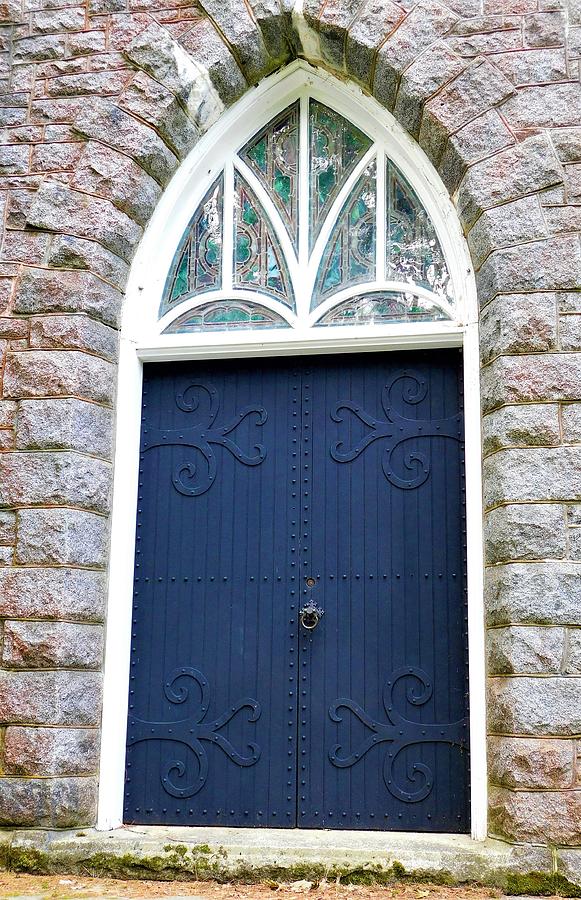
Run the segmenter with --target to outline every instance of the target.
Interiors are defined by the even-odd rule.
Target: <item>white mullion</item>
[[[224,173],[224,191],[223,236],[222,289],[227,292],[232,291],[234,282],[234,268],[235,264],[234,253],[234,206],[236,201],[234,189],[234,171],[232,161],[226,163]]]
[[[334,227],[345,203],[358,180],[376,156],[377,150],[376,146],[372,145],[349,176],[332,205],[326,217],[310,257],[308,269],[309,306],[316,279],[323,254]]]
[[[386,162],[384,148],[378,147],[376,161],[377,170],[376,177],[376,279],[380,282],[384,281],[386,277]]]
[[[310,177],[309,116],[309,95],[303,91],[300,98],[299,123],[299,170],[298,175],[299,197],[299,232],[298,255],[299,271],[295,288],[295,294],[299,321],[305,320],[310,307],[309,278],[304,276],[308,269],[309,251]]]

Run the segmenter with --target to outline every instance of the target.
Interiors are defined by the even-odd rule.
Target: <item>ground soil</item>
[[[387,887],[369,887],[344,885],[323,881],[317,884],[306,881],[283,884],[276,883],[255,885],[221,884],[209,882],[173,882],[127,881],[97,878],[80,878],[73,876],[34,876],[0,872],[0,898],[33,896],[54,900],[70,900],[74,898],[128,898],[150,898],[189,897],[198,900],[279,900],[365,900],[484,900],[501,897],[500,893],[491,889],[466,887],[444,887],[427,884],[416,885],[409,883]]]

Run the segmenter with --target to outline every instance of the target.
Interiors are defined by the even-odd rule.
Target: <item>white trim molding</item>
[[[469,251],[448,193],[425,154],[387,111],[352,85],[345,85],[299,60],[250,91],[215,124],[185,160],[164,193],[142,239],[130,273],[121,337],[105,671],[98,828],[105,831],[122,825],[136,512],[137,508],[142,374],[143,362],[339,353],[404,349],[462,347],[464,359],[468,565],[468,617],[471,751],[471,811],[473,839],[484,840],[487,829],[487,798],[483,572],[479,357],[476,291]],[[290,328],[160,335],[168,320],[158,321],[158,312],[169,267],[192,213],[227,162],[256,132],[289,104],[300,98],[303,109],[310,95],[335,108],[370,136],[408,179],[431,217],[444,252],[458,304],[454,319],[406,324],[310,327],[307,314],[300,323],[290,311],[276,308],[289,321]],[[394,283],[384,280],[385,273],[380,264],[378,271],[384,290]],[[188,306],[194,309],[204,298],[195,298]],[[218,299],[222,295],[214,291],[204,299]],[[302,197],[299,207],[304,212],[307,202]],[[344,296],[362,292],[359,286]],[[254,300],[268,306],[262,295]]]

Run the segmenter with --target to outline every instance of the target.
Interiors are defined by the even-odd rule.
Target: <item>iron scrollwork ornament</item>
[[[408,382],[402,389],[404,402],[411,405],[419,404],[427,397],[428,387],[425,379],[411,371],[398,372],[383,388],[381,401],[385,419],[376,417],[367,412],[357,403],[350,401],[339,401],[331,412],[331,419],[339,424],[344,421],[343,411],[347,410],[370,430],[350,449],[345,448],[344,441],[340,439],[330,446],[330,455],[337,463],[346,463],[355,460],[376,440],[388,440],[382,458],[382,469],[387,480],[396,487],[403,489],[416,489],[426,482],[430,474],[430,465],[426,454],[413,449],[404,454],[404,466],[409,472],[409,478],[402,477],[394,471],[393,454],[400,445],[413,438],[442,437],[462,441],[462,417],[461,412],[452,417],[439,419],[411,419],[403,416],[393,408],[391,398],[392,390],[397,382]]]
[[[207,492],[217,478],[217,461],[212,444],[224,447],[240,462],[248,466],[258,466],[266,459],[267,451],[261,443],[254,446],[255,454],[246,453],[236,442],[231,435],[247,417],[253,414],[257,416],[256,424],[261,427],[267,420],[267,413],[264,407],[257,405],[249,405],[242,408],[233,421],[223,425],[216,425],[220,404],[217,390],[212,386],[194,382],[176,395],[176,406],[185,412],[194,413],[200,409],[202,393],[208,398],[208,411],[201,424],[175,429],[148,428],[144,433],[141,452],[146,452],[155,447],[168,446],[178,446],[191,447],[198,451],[205,460],[206,468],[204,472],[199,472],[199,466],[193,461],[180,464],[172,474],[172,482],[176,490],[185,496],[198,496]]]
[[[384,760],[383,777],[387,789],[396,799],[409,803],[423,801],[433,789],[434,779],[431,769],[423,763],[415,762],[407,774],[410,785],[420,783],[416,788],[407,790],[398,785],[394,777],[394,764],[401,751],[410,746],[431,743],[445,743],[466,749],[468,722],[466,718],[447,724],[428,724],[409,720],[396,710],[394,704],[394,690],[397,682],[406,677],[413,679],[421,686],[419,692],[415,693],[413,682],[407,686],[406,700],[414,706],[424,706],[432,697],[432,685],[427,674],[419,668],[407,667],[394,672],[384,687],[383,701],[388,723],[378,722],[368,715],[361,706],[349,699],[338,699],[328,708],[331,721],[341,723],[344,717],[338,713],[340,709],[348,709],[372,732],[355,752],[348,755],[341,755],[342,745],[335,745],[329,752],[330,763],[339,768],[348,768],[358,763],[373,747],[382,743],[389,744]]]
[[[161,779],[164,790],[170,795],[177,798],[190,798],[200,792],[207,781],[209,766],[207,753],[201,741],[216,744],[238,767],[254,766],[260,758],[261,751],[257,743],[249,742],[250,755],[244,756],[218,731],[231,721],[237,713],[246,708],[250,710],[247,722],[254,723],[259,719],[261,712],[260,704],[255,699],[245,698],[234,704],[221,716],[211,722],[203,722],[209,707],[209,682],[199,670],[189,667],[182,667],[172,672],[164,686],[165,697],[173,704],[183,704],[189,698],[189,688],[178,683],[183,677],[189,677],[197,683],[201,692],[201,701],[195,714],[189,718],[168,722],[146,721],[130,715],[128,725],[128,747],[149,740],[165,740],[183,744],[191,750],[197,759],[198,771],[196,781],[182,788],[172,780],[172,773],[176,772],[181,779],[186,773],[186,765],[180,760],[171,760],[163,764]]]

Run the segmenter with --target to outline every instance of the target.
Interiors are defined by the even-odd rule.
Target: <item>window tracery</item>
[[[208,330],[384,324],[453,321],[457,320],[454,290],[446,258],[434,224],[414,188],[386,152],[385,147],[319,99],[298,100],[277,114],[238,150],[206,192],[190,220],[174,256],[159,309],[165,335]]]

